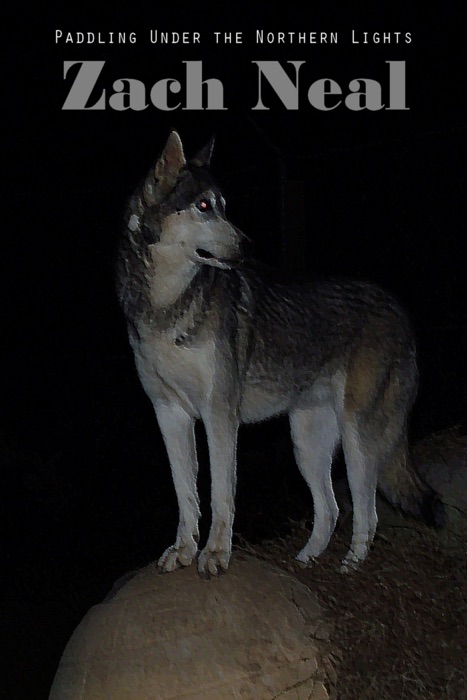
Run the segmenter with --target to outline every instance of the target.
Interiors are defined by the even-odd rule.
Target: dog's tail
[[[443,504],[439,497],[433,489],[422,481],[410,462],[409,452],[406,444],[401,444],[381,466],[378,476],[378,488],[386,499],[395,507],[400,507],[402,511],[435,527],[441,527],[445,525],[446,517]]]

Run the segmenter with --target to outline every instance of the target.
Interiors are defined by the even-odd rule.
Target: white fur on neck
[[[198,270],[200,265],[188,258],[183,247],[178,243],[166,244],[159,242],[149,246],[152,260],[151,291],[151,295],[154,306],[160,309],[169,307],[177,300],[190,283]]]

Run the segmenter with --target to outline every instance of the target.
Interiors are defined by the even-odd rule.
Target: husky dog
[[[350,548],[342,563],[342,572],[356,567],[366,557],[377,526],[375,499],[377,485],[390,501],[416,517],[431,494],[408,464],[406,427],[408,413],[416,394],[417,374],[414,342],[407,318],[395,301],[377,287],[359,282],[316,281],[304,286],[288,286],[266,280],[242,259],[246,237],[226,219],[224,197],[208,171],[214,142],[209,143],[191,162],[186,161],[180,136],[173,130],[155,166],[130,200],[117,263],[118,294],[127,322],[139,378],[154,407],[170,462],[179,508],[179,524],[175,544],[167,549],[158,562],[164,572],[191,564],[198,551],[200,509],[196,485],[198,469],[194,428],[196,419],[203,420],[208,440],[212,485],[212,523],[207,543],[197,559],[200,573],[215,575],[229,566],[236,480],[236,448],[239,425],[288,413],[297,464],[313,495],[314,523],[310,539],[296,558],[307,565],[325,550],[335,527],[338,511],[331,480],[331,464],[336,447],[342,443],[353,504],[353,533]]]

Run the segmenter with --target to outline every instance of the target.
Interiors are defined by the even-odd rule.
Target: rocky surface
[[[323,680],[324,657],[320,648],[333,629],[328,618],[309,589],[284,571],[243,553],[236,553],[228,573],[218,578],[204,580],[199,577],[194,566],[163,576],[153,563],[116,585],[104,602],[92,608],[77,627],[64,652],[48,700],[171,700],[177,698],[196,700],[250,699],[325,700],[328,696]]]

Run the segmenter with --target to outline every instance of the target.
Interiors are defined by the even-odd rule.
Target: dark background
[[[418,16],[407,3],[374,16],[345,13],[331,2],[311,16],[278,10],[245,14],[224,8],[213,16],[205,6],[158,8],[151,14],[101,16],[48,8],[32,17],[17,10],[6,21],[10,57],[4,90],[6,177],[3,187],[2,278],[4,285],[1,451],[2,467],[3,552],[0,697],[46,698],[63,646],[88,608],[101,600],[119,576],[156,558],[174,539],[178,515],[169,467],[152,409],[138,381],[113,286],[113,259],[126,199],[159,153],[171,128],[178,128],[190,156],[215,132],[217,139],[213,168],[227,198],[229,218],[253,239],[258,259],[302,275],[335,274],[372,280],[392,291],[409,311],[418,337],[421,385],[411,425],[412,440],[465,420],[467,342],[465,264],[466,125],[460,14],[434,8]],[[253,542],[283,533],[289,518],[309,517],[312,502],[293,464],[286,421],[245,428],[240,437],[238,506],[235,532]],[[62,79],[64,60],[106,60],[105,87],[120,77],[138,78],[150,85],[159,78],[183,76],[182,60],[204,60],[204,76],[223,80],[227,112],[158,111],[152,106],[143,112],[61,112],[70,82]],[[256,79],[251,60],[307,60],[300,73],[304,88],[317,78],[332,77],[344,87],[355,77],[372,77],[387,85],[386,60],[406,60],[408,111],[352,112],[343,107],[327,113],[314,110],[304,98],[298,112],[287,111],[272,93],[263,93],[270,112],[254,112]],[[255,30],[339,31],[339,45],[255,46],[250,39]],[[54,29],[66,31],[137,31],[137,45],[90,46],[54,45]],[[350,45],[350,30],[412,32],[412,44]],[[197,30],[204,36],[200,47],[150,45],[149,28],[172,31]],[[209,524],[209,479],[203,435],[200,430],[201,491],[204,509],[203,533]],[[209,35],[214,31],[244,31],[243,46],[215,46]]]

